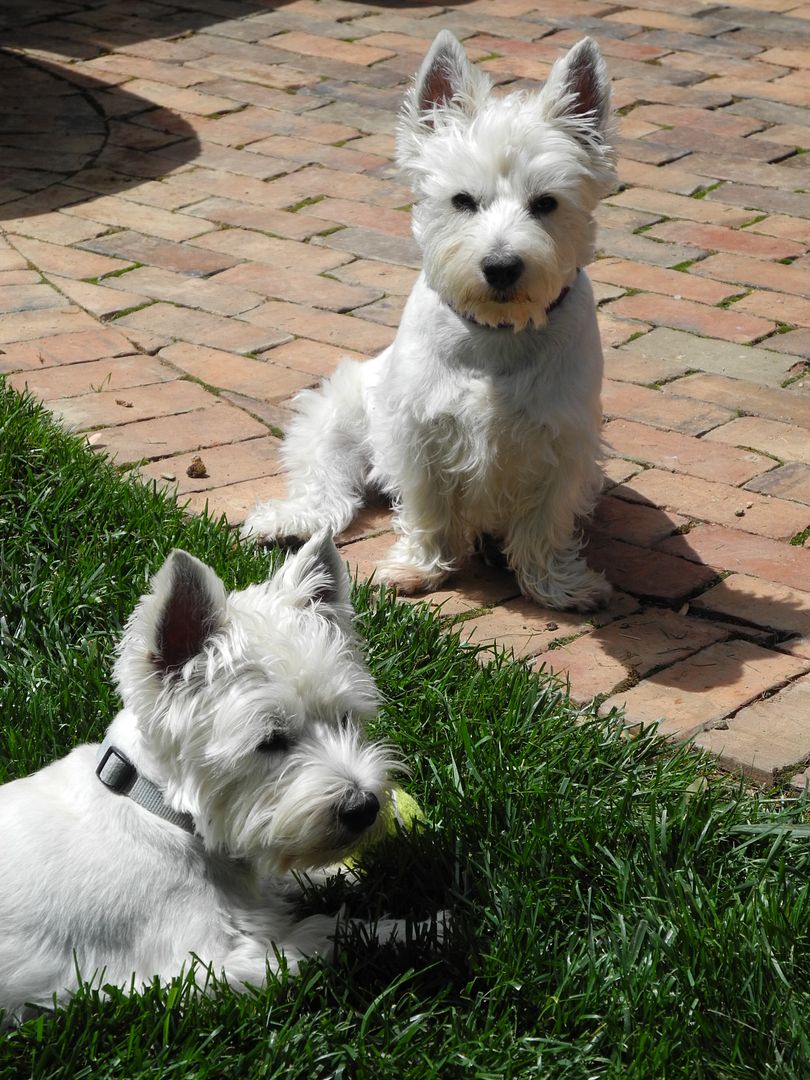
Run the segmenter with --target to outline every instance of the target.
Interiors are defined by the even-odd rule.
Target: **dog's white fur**
[[[72,994],[81,976],[122,987],[177,975],[197,957],[236,988],[264,983],[267,963],[277,969],[279,953],[293,970],[302,956],[331,953],[337,918],[317,915],[297,922],[291,901],[297,884],[290,870],[330,865],[354,849],[365,827],[341,816],[357,793],[372,793],[381,804],[390,790],[389,772],[399,763],[389,747],[365,740],[361,725],[376,709],[378,695],[353,631],[348,577],[329,536],[316,536],[269,581],[229,594],[211,569],[184,552],[173,552],[127,622],[115,670],[124,707],[108,729],[111,740],[160,789],[167,805],[194,818],[195,835],[105,787],[96,775],[98,745],[84,745],[34,775],[0,786],[0,1009],[7,1010],[6,1023],[20,1019],[27,1005],[47,1006]],[[386,919],[376,932],[384,939],[405,931],[402,924]]]
[[[462,562],[481,533],[497,536],[523,593],[548,607],[588,609],[605,600],[610,586],[581,559],[577,521],[591,509],[599,489],[602,353],[590,283],[581,268],[593,257],[597,200],[615,186],[607,70],[595,43],[586,38],[555,63],[542,91],[494,97],[486,74],[470,65],[457,39],[444,30],[437,37],[405,102],[398,133],[398,161],[414,186],[413,228],[424,255],[424,269],[408,299],[394,343],[370,363],[344,362],[318,392],[304,391],[282,450],[291,490],[287,501],[259,505],[247,519],[243,533],[267,542],[307,536],[325,525],[338,533],[350,523],[370,488],[379,488],[393,499],[398,540],[380,568],[380,578],[406,592],[435,588]],[[516,283],[489,282],[484,261],[508,262],[518,257],[523,269]]]

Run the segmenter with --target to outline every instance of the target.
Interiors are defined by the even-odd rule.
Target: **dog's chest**
[[[536,440],[541,434],[541,426],[532,414],[531,405],[526,399],[522,400],[516,387],[509,383],[496,383],[487,378],[470,378],[459,381],[455,398],[448,412],[461,440],[465,444],[469,457],[479,468],[490,460],[493,467],[499,462],[504,465],[515,452],[518,444]]]
[[[527,490],[535,489],[555,459],[554,433],[538,413],[532,396],[511,380],[499,381],[472,377],[458,382],[452,400],[437,417],[436,430],[438,437],[434,450],[437,463],[456,479],[455,489],[466,515],[483,526],[502,514],[508,504],[523,498]]]

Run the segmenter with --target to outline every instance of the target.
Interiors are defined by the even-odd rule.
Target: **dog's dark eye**
[[[532,216],[539,217],[553,212],[557,207],[558,203],[556,198],[550,195],[542,195],[532,199],[529,204],[529,211]]]
[[[264,753],[276,753],[288,750],[290,746],[290,738],[284,731],[278,730],[273,732],[259,743],[256,748],[257,752]]]
[[[458,210],[472,213],[476,212],[478,208],[478,203],[469,193],[463,192],[454,195],[451,201],[453,206]]]
[[[350,713],[345,713],[340,717],[339,722],[340,729],[344,731],[348,729],[351,719]]]

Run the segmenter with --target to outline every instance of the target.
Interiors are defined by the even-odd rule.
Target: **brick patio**
[[[520,598],[511,575],[476,564],[434,599],[479,644],[498,640],[532,663],[569,676],[574,700],[625,706],[630,724],[664,718],[663,730],[717,752],[723,765],[761,780],[810,778],[810,484],[810,115],[810,5],[804,0],[644,1],[638,6],[595,0],[481,0],[447,5],[284,0],[19,0],[4,5],[0,134],[0,368],[16,388],[27,386],[91,443],[190,501],[238,524],[255,501],[283,491],[277,450],[293,393],[332,371],[341,355],[370,356],[390,341],[420,260],[409,230],[409,193],[392,166],[394,120],[404,87],[438,29],[448,26],[500,86],[530,85],[546,77],[551,62],[586,32],[597,38],[609,62],[620,119],[621,190],[600,208],[600,259],[592,268],[605,346],[606,490],[590,530],[589,557],[617,586],[610,608],[595,618],[542,610]],[[343,555],[365,575],[391,541],[388,512],[371,508],[344,539]],[[200,455],[209,475],[191,479],[186,469]]]

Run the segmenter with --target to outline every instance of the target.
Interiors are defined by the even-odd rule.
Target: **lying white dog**
[[[390,793],[390,772],[398,763],[390,747],[365,739],[361,723],[376,710],[377,692],[353,634],[348,575],[329,537],[316,536],[269,581],[229,595],[215,572],[185,552],[175,551],[153,579],[151,593],[141,599],[122,638],[116,672],[123,704],[102,745],[84,745],[34,775],[0,786],[0,1006],[7,1024],[23,1018],[29,1006],[49,1006],[72,995],[82,978],[125,988],[178,975],[197,957],[236,990],[265,982],[267,965],[277,969],[279,953],[293,971],[302,956],[331,954],[339,920],[323,914],[297,920],[293,902],[300,889],[290,870],[329,866],[354,851]],[[405,923],[386,919],[369,928],[370,937],[405,939]]]

